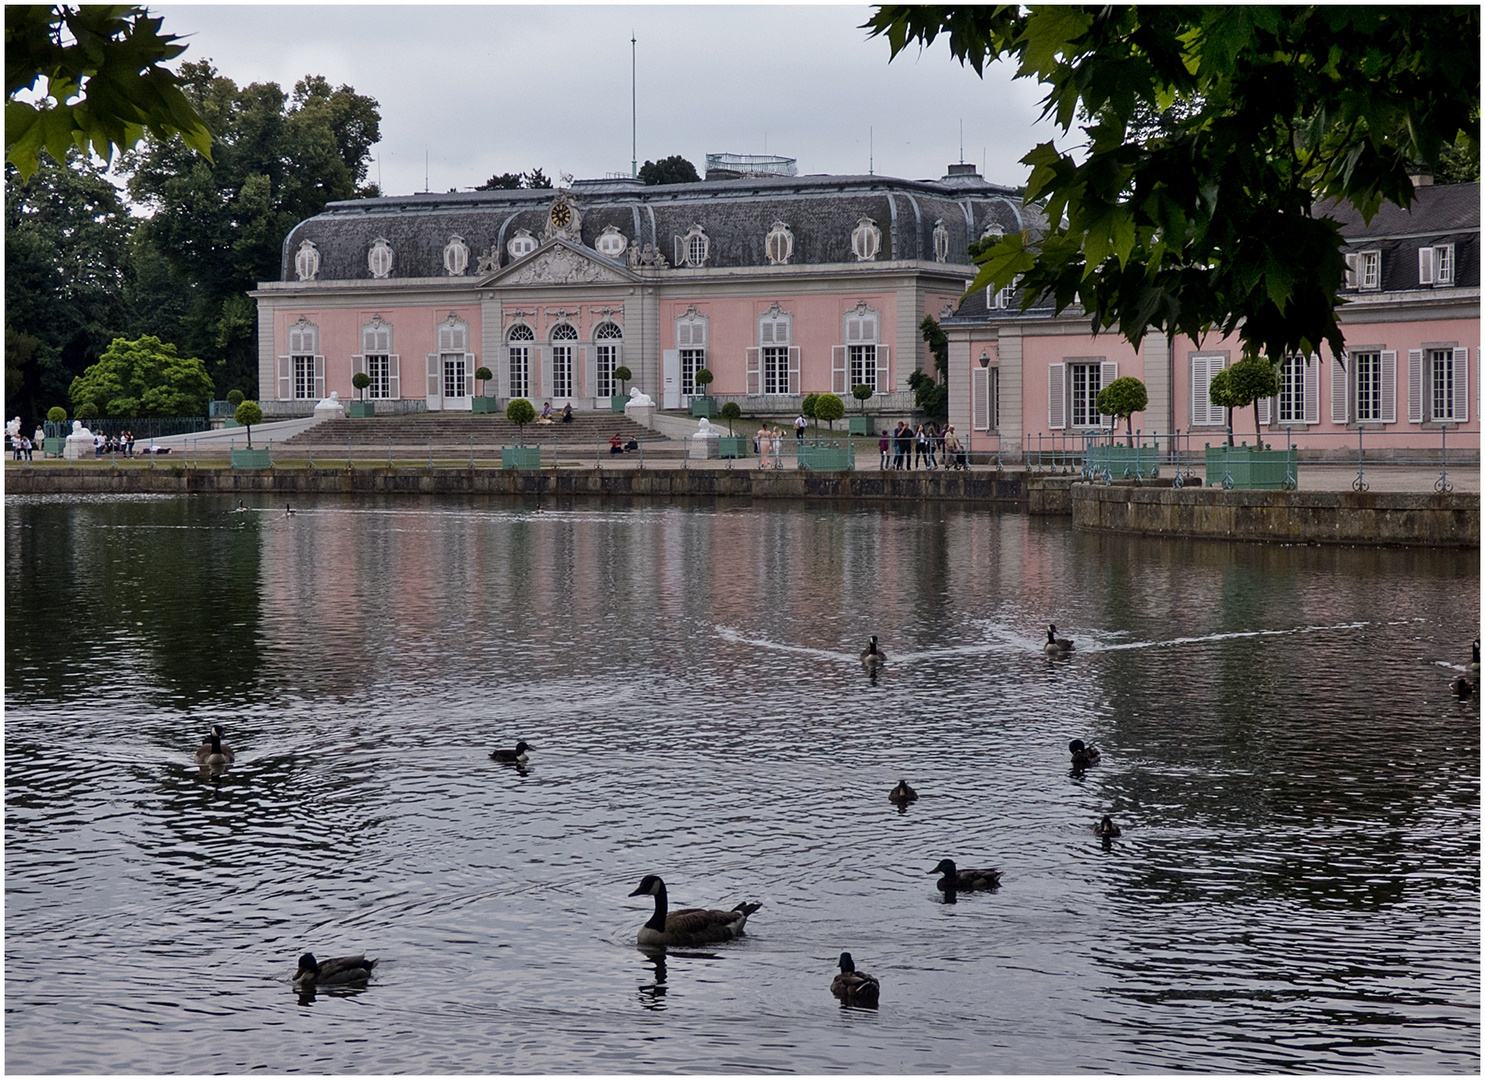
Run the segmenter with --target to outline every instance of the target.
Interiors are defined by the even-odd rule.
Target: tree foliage
[[[800,408],[800,414],[811,420],[817,419],[816,409],[820,397],[820,393],[811,393],[803,397]]]
[[[818,394],[815,406],[815,419],[825,421],[832,432],[834,421],[842,419],[845,415],[845,406],[843,400],[837,395],[830,392]]]
[[[484,183],[476,186],[476,190],[550,189],[553,185],[539,167],[529,172],[520,174],[510,173],[496,174]]]
[[[238,404],[234,412],[234,421],[246,428],[246,432],[248,448],[251,449],[251,425],[256,424],[261,424],[265,418],[261,406],[255,401],[245,400]]]
[[[143,416],[205,416],[214,387],[201,359],[178,356],[176,347],[150,335],[134,340],[116,338],[98,361],[72,382],[68,393],[77,414],[84,403],[92,404],[101,416],[124,418]]]
[[[695,167],[690,161],[679,155],[672,155],[657,161],[647,161],[639,168],[638,177],[649,186],[699,182],[701,178]]]
[[[1133,445],[1132,428],[1132,413],[1144,411],[1148,405],[1148,393],[1144,383],[1136,377],[1123,376],[1115,379],[1100,390],[1096,398],[1095,407],[1100,414],[1125,419],[1131,445]]]
[[[865,403],[875,394],[874,388],[869,385],[863,384],[858,384],[852,387],[852,396],[861,403],[861,412],[864,414]]]
[[[724,403],[719,411],[719,417],[723,419],[728,423],[729,433],[729,437],[733,436],[733,422],[741,417],[741,409],[737,402],[733,401],[729,401]]]
[[[1011,233],[984,256],[973,288],[1007,286],[1020,274],[1024,308],[1049,296],[1059,312],[1075,302],[1090,315],[1095,333],[1112,328],[1137,347],[1148,330],[1200,340],[1208,331],[1239,335],[1245,355],[1313,354],[1323,342],[1339,357],[1344,343],[1335,312],[1345,273],[1338,225],[1324,212],[1328,203],[1351,203],[1368,221],[1384,200],[1407,207],[1413,191],[1407,172],[1416,161],[1434,165],[1457,137],[1478,148],[1480,14],[1478,7],[1062,6],[923,7],[884,4],[865,26],[888,40],[893,55],[946,34],[952,55],[982,73],[985,63],[1005,59],[1047,88],[1043,111],[1066,133],[1083,117],[1083,145],[1065,151],[1043,142],[1021,160],[1032,168],[1026,196],[1044,203],[1049,230],[1042,239]],[[1140,107],[1160,118],[1154,129],[1129,130]]]
[[[1258,400],[1276,395],[1279,390],[1277,367],[1267,356],[1252,356],[1244,358],[1213,375],[1209,385],[1209,400],[1213,404],[1230,409],[1238,409],[1251,404],[1254,409],[1254,432],[1260,432]],[[1229,415],[1228,436],[1229,446],[1233,443],[1232,426]]]
[[[908,385],[913,392],[918,409],[931,419],[943,419],[947,417],[948,407],[947,385],[938,382],[920,368],[914,370],[908,377]]]
[[[524,398],[514,398],[507,404],[506,416],[509,421],[518,425],[523,433],[524,426],[534,420],[536,416],[536,410],[530,401]]]
[[[5,10],[6,158],[25,180],[36,170],[42,149],[61,162],[74,147],[109,162],[115,149],[129,149],[148,132],[157,139],[179,138],[194,151],[210,158],[212,137],[207,125],[177,84],[177,77],[159,63],[175,58],[186,49],[177,36],[159,33],[163,19],[150,17],[146,8],[130,6],[7,5]],[[36,94],[36,101],[21,101],[18,95]]]

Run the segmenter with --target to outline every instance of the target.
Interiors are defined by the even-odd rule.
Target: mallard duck
[[[299,959],[298,968],[293,978],[294,985],[302,987],[345,985],[366,982],[378,960],[367,959],[364,954],[337,958],[318,963],[312,953],[305,953]]]
[[[1473,684],[1469,679],[1462,675],[1455,677],[1450,683],[1450,689],[1459,700],[1467,700],[1471,695],[1473,691]]]
[[[491,752],[490,757],[496,761],[524,765],[527,761],[526,751],[535,748],[524,741],[519,741],[513,750],[499,749]]]
[[[891,791],[888,797],[891,802],[900,806],[904,806],[918,800],[918,794],[909,786],[905,780],[900,779],[898,783]]]
[[[1093,831],[1096,836],[1106,839],[1121,837],[1121,830],[1112,820],[1110,816],[1106,815],[1099,822],[1093,826]]]
[[[876,635],[871,635],[870,640],[866,648],[861,651],[860,656],[861,663],[869,668],[886,663],[885,655],[878,646],[878,639]]]
[[[844,951],[839,958],[840,973],[834,977],[831,987],[832,994],[844,1004],[874,1008],[878,1006],[880,989],[878,980],[872,975],[857,971],[850,953]]]
[[[218,766],[230,763],[234,760],[235,756],[232,750],[221,742],[223,731],[220,725],[212,725],[208,738],[199,746],[195,755],[195,759],[198,764]]]
[[[1074,739],[1068,744],[1073,766],[1079,768],[1098,763],[1101,757],[1100,751],[1094,746],[1084,744],[1082,740]]]
[[[1000,885],[1001,871],[994,869],[959,870],[952,859],[943,859],[928,873],[944,875],[936,884],[939,891],[947,893],[962,891],[980,891],[997,889]]]
[[[684,946],[723,942],[742,935],[748,917],[762,906],[758,901],[741,903],[729,911],[710,909],[684,909],[669,913],[666,886],[659,876],[651,874],[644,877],[630,896],[653,895],[655,902],[654,913],[638,932],[638,943],[643,946]]]
[[[1468,669],[1475,672],[1480,671],[1480,641],[1477,637],[1472,644],[1472,659]]]
[[[1066,653],[1074,650],[1074,642],[1070,639],[1056,637],[1057,629],[1055,624],[1049,624],[1047,632],[1047,640],[1044,646],[1044,651],[1050,655]]]

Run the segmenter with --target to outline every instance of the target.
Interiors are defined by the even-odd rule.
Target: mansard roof
[[[959,166],[942,180],[907,180],[870,175],[745,178],[649,187],[632,180],[578,181],[565,191],[581,214],[581,243],[590,250],[607,226],[614,226],[633,249],[651,244],[668,263],[673,261],[675,241],[698,224],[708,237],[707,267],[768,267],[764,239],[777,220],[789,226],[795,240],[790,265],[856,263],[850,239],[861,218],[871,218],[882,232],[878,261],[909,260],[935,261],[935,223],[942,219],[948,238],[948,264],[968,265],[967,245],[993,225],[1008,233],[1042,222],[1037,209],[1025,207],[1015,189],[985,183],[967,166]],[[280,280],[295,281],[294,256],[304,240],[313,241],[319,256],[318,281],[370,279],[367,254],[376,239],[386,239],[394,254],[390,279],[448,277],[442,255],[452,236],[460,235],[471,253],[465,277],[482,277],[514,262],[506,246],[521,228],[540,239],[557,189],[519,189],[396,196],[329,203],[324,212],[297,225],[284,241]]]

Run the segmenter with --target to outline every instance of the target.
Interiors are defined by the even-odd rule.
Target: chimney
[[[1409,171],[1409,178],[1415,188],[1433,185],[1433,173],[1430,166],[1420,164],[1412,167]]]

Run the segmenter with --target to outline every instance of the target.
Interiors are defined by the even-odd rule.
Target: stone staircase
[[[585,459],[606,451],[615,432],[627,443],[632,439],[642,443],[645,457],[679,458],[686,450],[683,441],[671,440],[621,414],[575,413],[570,423],[526,424],[523,430],[500,415],[459,413],[419,413],[400,416],[328,419],[274,446],[275,454],[292,455],[312,450],[328,455],[348,447],[360,456],[390,452],[395,457],[426,455],[447,456],[470,452],[471,447],[483,456],[498,452],[502,446],[540,445],[544,459],[557,455]]]

